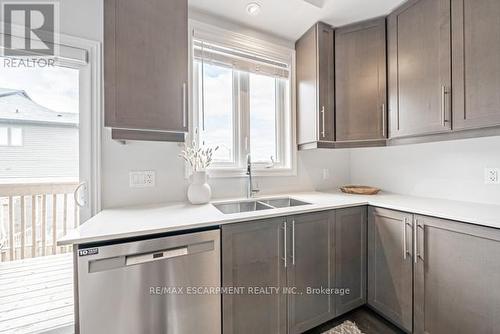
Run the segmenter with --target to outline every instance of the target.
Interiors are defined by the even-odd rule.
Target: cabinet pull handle
[[[293,218],[292,223],[292,265],[295,265],[295,221]]]
[[[406,216],[403,220],[403,259],[406,260],[407,258],[407,248],[406,231],[407,220]]]
[[[326,137],[325,124],[325,108],[323,105],[321,110],[322,124],[322,133],[321,131],[322,138],[325,138]]]
[[[424,260],[422,252],[422,249],[424,246],[425,241],[424,234],[424,225],[422,224],[418,224],[418,221],[417,223],[416,228],[417,232],[416,234],[418,237],[418,229],[421,229],[422,233],[421,239],[422,241],[422,248],[421,248],[416,255],[417,260],[418,258],[422,261],[424,261]]]
[[[283,227],[282,227],[284,232],[283,234],[284,242],[283,240],[283,245],[284,257],[282,258],[284,261],[284,267],[287,268],[287,223],[285,220],[283,223]]]
[[[418,220],[416,219],[415,218],[413,227],[414,239],[414,263],[417,264],[419,255],[418,252],[418,230],[417,232]]]
[[[447,118],[446,102],[448,93],[445,85],[442,85],[441,88],[441,109],[443,120],[443,125],[446,126],[446,125],[449,121]]]
[[[384,102],[382,105],[382,137],[386,138],[386,107]]]
[[[183,121],[183,127],[186,127],[187,125],[187,87],[186,83],[183,83],[182,88],[182,103]]]

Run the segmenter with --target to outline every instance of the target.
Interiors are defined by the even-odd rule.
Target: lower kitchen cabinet
[[[223,294],[223,333],[302,333],[354,308],[363,305],[366,301],[366,206],[346,209],[312,213],[259,221],[224,225],[222,229],[222,281],[224,287],[280,287],[279,293],[259,295],[249,294]],[[339,296],[332,293],[334,287],[349,289],[349,294]]]
[[[368,239],[368,304],[379,313],[406,331],[418,334],[446,334],[497,333],[500,326],[500,292],[497,288],[500,281],[500,230],[436,218],[377,208],[369,208]]]
[[[354,207],[350,208],[336,210],[335,221],[335,287],[349,289],[349,293],[342,296],[335,296],[336,302],[336,315],[340,315],[356,308],[366,303],[366,276],[367,254],[367,211],[366,207]]]
[[[288,224],[290,240],[290,260],[287,264],[287,273],[288,287],[297,287],[297,294],[290,294],[288,299],[289,315],[289,333],[301,333],[331,319],[335,316],[335,309],[332,295],[316,293],[322,288],[331,288],[332,286],[334,252],[333,233],[335,215],[333,211],[322,212],[295,216],[288,219]],[[315,293],[307,292],[308,288],[315,289]]]
[[[423,216],[415,216],[416,232],[416,255],[414,271],[414,334],[441,334],[498,333],[500,328],[500,291],[497,286],[500,281],[500,230]]]
[[[284,248],[285,244],[285,229],[284,218],[265,220],[226,225],[222,226],[222,287],[284,287],[286,283],[286,268],[284,264],[285,252]],[[287,307],[286,294],[248,294],[223,294],[223,330],[225,334],[232,333],[236,334],[271,333],[287,333]]]
[[[406,331],[411,332],[413,323],[413,313],[412,298],[413,290],[412,231],[413,215],[401,212],[378,208],[370,207],[368,218],[368,304],[379,313]]]

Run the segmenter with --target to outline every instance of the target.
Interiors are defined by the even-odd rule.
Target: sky
[[[0,88],[18,89],[26,91],[29,97],[37,103],[55,111],[77,113],[79,112],[79,70],[58,66],[52,67],[44,67],[30,68],[20,67],[14,68],[5,66],[2,58],[0,56]]]

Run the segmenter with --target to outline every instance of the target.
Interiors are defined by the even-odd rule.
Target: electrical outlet
[[[330,177],[330,170],[328,169],[323,169],[323,174],[322,176],[323,180],[328,180]]]
[[[155,172],[153,171],[132,171],[130,172],[129,173],[129,186],[133,188],[155,187]]]
[[[500,168],[485,168],[485,184],[500,184]]]

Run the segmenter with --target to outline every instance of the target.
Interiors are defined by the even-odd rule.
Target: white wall
[[[180,153],[181,147],[174,143],[132,142],[123,145],[110,139],[110,131],[105,129],[103,144],[103,166],[102,177],[103,185],[102,190],[103,208],[119,206],[170,201],[180,201],[186,199],[187,181],[184,177],[184,163],[176,156]],[[262,177],[256,178],[256,182],[262,194],[292,191],[322,189],[326,189],[349,182],[349,151],[320,151],[299,152],[298,161],[297,176],[283,177]],[[241,196],[245,195],[245,178],[222,179],[222,178],[208,180],[213,190],[214,198]],[[128,188],[128,174],[130,170],[156,170],[156,186],[152,188]],[[323,168],[330,168],[330,179],[322,180]]]
[[[360,149],[352,150],[350,163],[351,177],[351,182],[376,186],[388,191],[419,196],[477,202],[500,204],[500,185],[484,185],[484,167],[500,167],[500,137],[488,137],[472,139],[379,148]]]
[[[103,0],[63,0],[58,3],[60,3],[60,25],[61,33],[72,36],[90,39],[96,41],[103,41]]]

